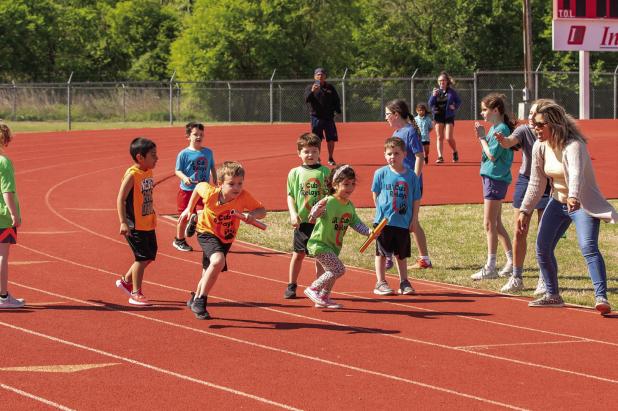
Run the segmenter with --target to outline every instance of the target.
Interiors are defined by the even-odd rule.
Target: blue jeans
[[[592,281],[596,297],[606,297],[607,290],[606,269],[603,258],[598,248],[598,241],[600,220],[589,215],[582,209],[569,213],[566,205],[551,198],[545,210],[541,220],[536,245],[537,260],[547,288],[547,292],[551,294],[559,294],[558,281],[558,267],[554,252],[556,246],[560,238],[566,231],[572,222],[574,222],[580,249],[587,263],[589,275]]]

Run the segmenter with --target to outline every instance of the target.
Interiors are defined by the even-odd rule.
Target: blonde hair
[[[392,149],[396,147],[400,149],[404,154],[406,153],[406,149],[405,142],[401,139],[397,137],[390,137],[385,140],[384,148],[386,152],[387,149]]]
[[[0,145],[4,147],[5,146],[7,146],[12,139],[12,133],[9,127],[4,123],[0,122]]]
[[[245,174],[245,170],[240,163],[233,161],[225,161],[217,170],[217,180],[219,184],[223,183],[226,176],[235,177],[239,176],[244,178]]]
[[[553,148],[557,148],[562,151],[570,141],[579,141],[585,144],[587,141],[577,126],[572,116],[568,114],[562,106],[552,101],[542,101],[537,104],[536,113],[542,115],[544,120],[547,124],[551,131],[550,136],[552,137],[547,141]]]

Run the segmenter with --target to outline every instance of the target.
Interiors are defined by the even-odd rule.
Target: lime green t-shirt
[[[343,244],[343,238],[349,226],[358,224],[360,220],[355,211],[354,206],[350,200],[345,205],[332,196],[328,196],[324,213],[317,220],[307,246],[311,255],[317,255],[330,252],[339,255]]]
[[[2,194],[10,192],[15,193],[15,203],[18,215],[20,215],[19,201],[17,196],[14,175],[14,169],[12,163],[9,158],[0,155],[0,190]],[[3,195],[0,195],[0,228],[5,228],[12,227],[12,221],[9,209],[5,202]]]
[[[314,167],[302,165],[289,171],[287,182],[287,194],[293,198],[296,209],[302,223],[308,222],[309,213],[313,205],[328,194],[328,190],[325,183],[326,179],[330,172],[328,168],[319,164]]]

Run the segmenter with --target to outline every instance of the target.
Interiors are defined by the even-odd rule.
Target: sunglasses
[[[533,121],[531,122],[533,126],[533,127],[538,128],[542,128],[549,123],[545,122],[539,122]]]

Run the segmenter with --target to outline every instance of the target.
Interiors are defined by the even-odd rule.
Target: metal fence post
[[[176,101],[176,115],[180,121],[181,115],[180,109],[181,99],[181,90],[180,86],[178,82],[175,83],[175,84],[177,92]]]
[[[12,120],[15,121],[16,119],[16,107],[17,91],[15,82],[13,79],[12,83],[13,87],[12,106]]]
[[[123,117],[123,122],[126,122],[126,89],[125,84],[121,84],[122,86],[122,99]]]
[[[175,69],[169,81],[169,121],[170,125],[173,125],[173,81],[175,77],[176,72]]]
[[[347,119],[346,112],[346,97],[345,82],[348,71],[348,69],[346,66],[342,80],[342,121],[345,123]]]
[[[70,76],[67,82],[67,124],[68,130],[71,130],[71,82],[73,74],[73,72],[71,72]]]
[[[412,110],[415,106],[415,77],[418,71],[418,68],[416,68],[413,74],[410,79],[410,109]]]
[[[270,122],[272,125],[274,118],[274,108],[273,87],[273,81],[276,71],[276,69],[274,69],[270,79],[269,89],[270,99]]]
[[[227,82],[228,90],[228,122],[231,122],[232,104],[232,90],[230,82]]]
[[[514,86],[511,84],[509,84],[511,91],[511,112],[514,112]]]
[[[473,93],[474,103],[473,101],[474,112],[473,119],[475,120],[479,119],[477,117],[478,109],[477,111],[478,93],[478,70],[477,70],[472,74],[474,74],[473,79]]]
[[[281,122],[282,120],[282,88],[280,83],[278,83],[278,95],[279,93],[278,102],[278,121]]]
[[[534,87],[535,87],[534,93],[535,99],[536,101],[539,97],[539,71],[541,67],[542,61],[541,61],[537,67],[535,71],[535,83]]]
[[[616,119],[617,115],[617,101],[618,93],[617,84],[617,80],[616,78],[618,70],[618,66],[616,66],[616,67],[613,74],[613,119]]]

